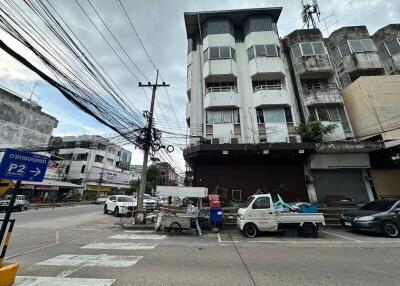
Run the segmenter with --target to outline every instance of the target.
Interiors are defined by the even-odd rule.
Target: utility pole
[[[155,84],[147,83],[149,84],[143,84],[139,81],[139,87],[152,87],[152,95],[151,100],[150,111],[148,115],[148,124],[145,136],[144,153],[143,163],[142,168],[142,174],[140,182],[140,187],[138,196],[137,209],[136,223],[143,223],[144,219],[143,201],[145,190],[146,183],[147,171],[148,158],[151,145],[152,136],[154,105],[156,91],[158,87],[166,87],[170,86],[164,82],[162,84],[158,84],[158,80],[159,72],[157,68],[156,80]]]

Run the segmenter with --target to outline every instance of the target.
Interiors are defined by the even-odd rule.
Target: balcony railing
[[[210,93],[215,92],[215,93],[220,92],[232,92],[237,93],[238,91],[237,92],[237,87],[233,86],[230,86],[226,87],[209,87],[206,89],[206,93]]]
[[[342,97],[341,97],[339,89],[338,89],[335,84],[330,86],[324,87],[319,89],[315,88],[316,89],[311,89],[301,92],[303,99],[305,106],[317,104],[336,103],[343,103]]]
[[[262,90],[280,90],[284,89],[283,86],[284,85],[260,85],[256,86],[253,90],[253,92],[256,92]]]

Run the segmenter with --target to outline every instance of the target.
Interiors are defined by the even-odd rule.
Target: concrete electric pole
[[[147,83],[149,84],[143,84],[139,82],[139,87],[152,87],[152,93],[150,111],[148,115],[148,124],[145,136],[144,153],[143,163],[142,168],[142,174],[140,183],[140,187],[138,196],[137,209],[136,223],[143,223],[145,213],[143,207],[143,201],[145,190],[146,183],[147,171],[148,158],[151,145],[152,137],[153,120],[154,106],[156,91],[158,87],[166,87],[170,86],[164,82],[162,84],[158,84],[159,71],[157,70],[156,80],[155,84]]]

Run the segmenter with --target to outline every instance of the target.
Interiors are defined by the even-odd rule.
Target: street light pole
[[[143,84],[139,82],[139,87],[152,87],[152,95],[151,100],[150,111],[148,115],[148,124],[145,137],[144,151],[144,155],[142,169],[142,174],[140,182],[139,194],[138,195],[137,210],[136,223],[143,223],[144,219],[143,201],[145,190],[146,183],[147,171],[148,158],[151,145],[153,123],[154,103],[155,99],[156,91],[158,87],[166,87],[170,86],[164,82],[162,84],[158,84],[159,71],[157,70],[156,80],[155,84],[147,83],[149,84]]]

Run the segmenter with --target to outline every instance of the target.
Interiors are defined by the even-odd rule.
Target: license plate
[[[347,226],[351,227],[353,225],[349,222],[344,222],[344,225]]]

